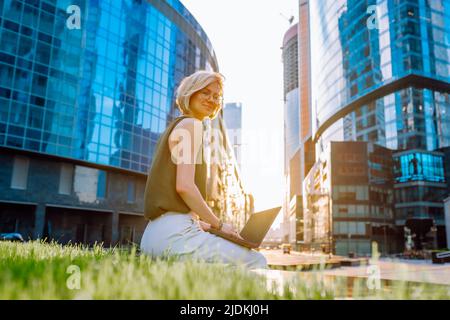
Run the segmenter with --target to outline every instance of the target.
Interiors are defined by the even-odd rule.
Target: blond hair
[[[210,84],[217,81],[222,91],[223,89],[224,76],[217,72],[202,70],[200,70],[184,78],[181,82],[177,89],[176,94],[176,104],[181,113],[185,115],[190,113],[190,109],[189,105],[191,96],[196,92],[206,87]],[[213,120],[223,105],[219,105],[213,113],[208,117]]]

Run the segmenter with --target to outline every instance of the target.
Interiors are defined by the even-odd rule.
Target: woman
[[[263,255],[256,251],[245,248],[208,232],[208,228],[216,228],[228,233],[238,235],[235,229],[230,223],[224,223],[214,214],[205,201],[206,191],[206,166],[202,153],[203,126],[202,121],[207,118],[214,119],[221,107],[223,78],[220,73],[205,71],[198,71],[182,80],[177,91],[176,104],[183,115],[173,120],[159,139],[145,189],[144,212],[145,219],[150,220],[146,228],[141,241],[141,251],[152,256],[161,256],[174,255],[180,258],[190,258],[202,260],[209,262],[217,262],[235,265],[241,265],[251,268],[267,268],[267,262]]]

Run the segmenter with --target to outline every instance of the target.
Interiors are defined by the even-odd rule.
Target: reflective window
[[[65,164],[61,164],[59,186],[59,193],[61,194],[70,195],[72,191],[73,179],[73,173],[74,169],[73,165],[63,163]]]
[[[87,31],[66,28],[67,13],[65,1],[40,2],[41,6],[34,6],[22,1],[13,0],[0,4],[0,145],[10,146],[135,170],[146,173],[153,150],[152,146],[172,118],[179,112],[175,110],[174,90],[183,77],[199,69],[218,68],[210,42],[200,26],[182,4],[175,0],[170,3],[195,30],[194,35],[181,28],[180,24],[169,20],[167,13],[161,12],[145,1],[110,0],[100,1],[80,1],[82,27]]]
[[[403,154],[398,156],[394,156],[394,173],[396,181],[399,182],[413,181],[418,180],[423,181],[444,182],[443,156],[441,155],[430,154],[418,152],[413,152],[411,153]]]
[[[27,189],[28,174],[29,166],[29,159],[24,157],[16,156],[14,159],[12,174],[11,181],[11,188],[15,189],[19,189],[23,190]]]
[[[135,185],[135,181],[133,180],[129,180],[127,184],[127,202],[129,203],[133,203],[135,202],[136,194]]]
[[[446,23],[450,14],[450,7],[445,0],[427,1],[376,1],[379,23],[378,28],[368,26],[367,0],[324,0],[310,2],[311,32],[315,36],[311,38],[312,66],[312,108],[317,117],[313,122],[313,127],[318,128],[330,117],[351,102],[392,81],[406,76],[412,73],[448,82],[450,69],[449,44],[445,39],[450,23]],[[448,95],[440,92],[409,88],[392,94],[395,100],[387,104],[381,99],[373,102],[377,109],[373,114],[363,105],[360,115],[346,117],[344,138],[351,140],[372,141],[394,149],[419,148],[431,150],[450,145],[447,121],[437,116],[441,107],[432,95],[445,95],[445,108],[449,107]],[[424,118],[419,117],[407,118],[406,113],[417,114],[424,113]],[[386,123],[388,117],[392,120],[397,119],[398,123]],[[332,135],[324,132],[324,136]]]
[[[106,172],[102,170],[98,170],[98,175],[97,194],[97,198],[101,199],[105,199],[107,196],[108,183],[107,178],[107,172]]]

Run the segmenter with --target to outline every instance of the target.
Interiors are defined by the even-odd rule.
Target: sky
[[[217,57],[220,72],[225,76],[224,95],[225,102],[241,102],[243,110],[242,129],[242,168],[241,173],[245,190],[254,195],[256,211],[282,205],[284,189],[283,164],[284,159],[283,134],[283,70],[281,49],[283,37],[290,25],[288,18],[293,15],[295,24],[298,20],[298,0],[180,0],[193,15],[203,28],[211,42]],[[278,227],[282,217],[280,212],[273,226]]]

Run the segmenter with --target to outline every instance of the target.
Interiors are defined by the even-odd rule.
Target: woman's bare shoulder
[[[184,137],[187,134],[190,139],[196,141],[197,143],[201,143],[203,131],[203,126],[202,121],[195,118],[188,117],[183,119],[176,124],[169,136],[168,142],[170,148],[177,142],[179,141],[180,137]]]
[[[174,129],[185,129],[191,131],[202,126],[202,121],[198,119],[191,117],[186,117],[177,123]]]

